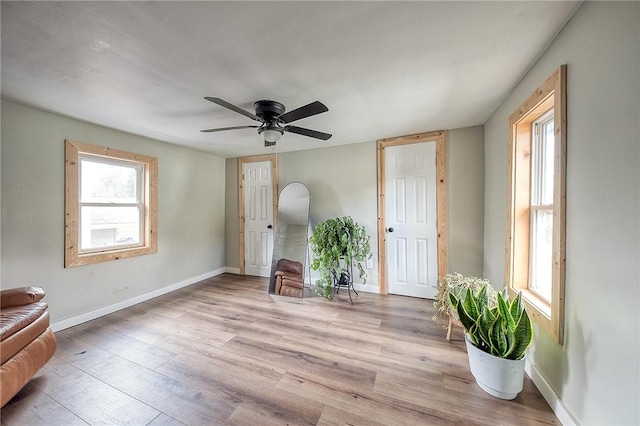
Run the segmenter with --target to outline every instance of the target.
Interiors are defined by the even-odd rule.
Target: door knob
[[[392,227],[391,227],[386,230],[389,232],[394,232],[394,228]]]
[[[272,225],[270,223],[267,227],[268,229],[272,229]]]

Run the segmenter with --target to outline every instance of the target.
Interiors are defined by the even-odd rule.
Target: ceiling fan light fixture
[[[280,138],[284,132],[283,128],[276,126],[269,125],[261,128],[257,131],[264,136],[265,146],[269,146],[275,144]]]

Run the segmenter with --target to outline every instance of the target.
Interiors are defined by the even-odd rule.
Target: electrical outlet
[[[373,269],[374,267],[374,263],[372,258],[368,259],[367,258],[366,264],[366,268],[369,269]]]

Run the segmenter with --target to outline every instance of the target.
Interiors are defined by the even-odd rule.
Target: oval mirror
[[[278,200],[277,221],[274,236],[274,243],[269,293],[297,297],[303,297],[305,288],[304,284],[307,253],[310,201],[310,192],[306,185],[299,182],[292,182],[285,186],[280,193]]]

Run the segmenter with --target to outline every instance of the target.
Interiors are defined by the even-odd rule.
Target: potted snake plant
[[[364,226],[357,223],[349,216],[338,218],[332,218],[320,223],[315,227],[314,232],[309,241],[313,255],[310,267],[314,270],[319,270],[320,276],[316,283],[316,294],[332,300],[333,294],[333,284],[340,279],[343,273],[344,265],[355,265],[358,269],[360,278],[366,283],[366,274],[363,264],[371,255],[369,237]]]
[[[531,322],[527,314],[520,294],[509,303],[507,289],[497,293],[495,299],[491,298],[487,283],[479,289],[466,291],[459,297],[450,292],[449,297],[452,308],[455,309],[466,332],[465,338],[471,371],[478,384],[485,392],[502,399],[514,399],[523,388],[525,361],[525,351],[532,342],[533,332]]]

